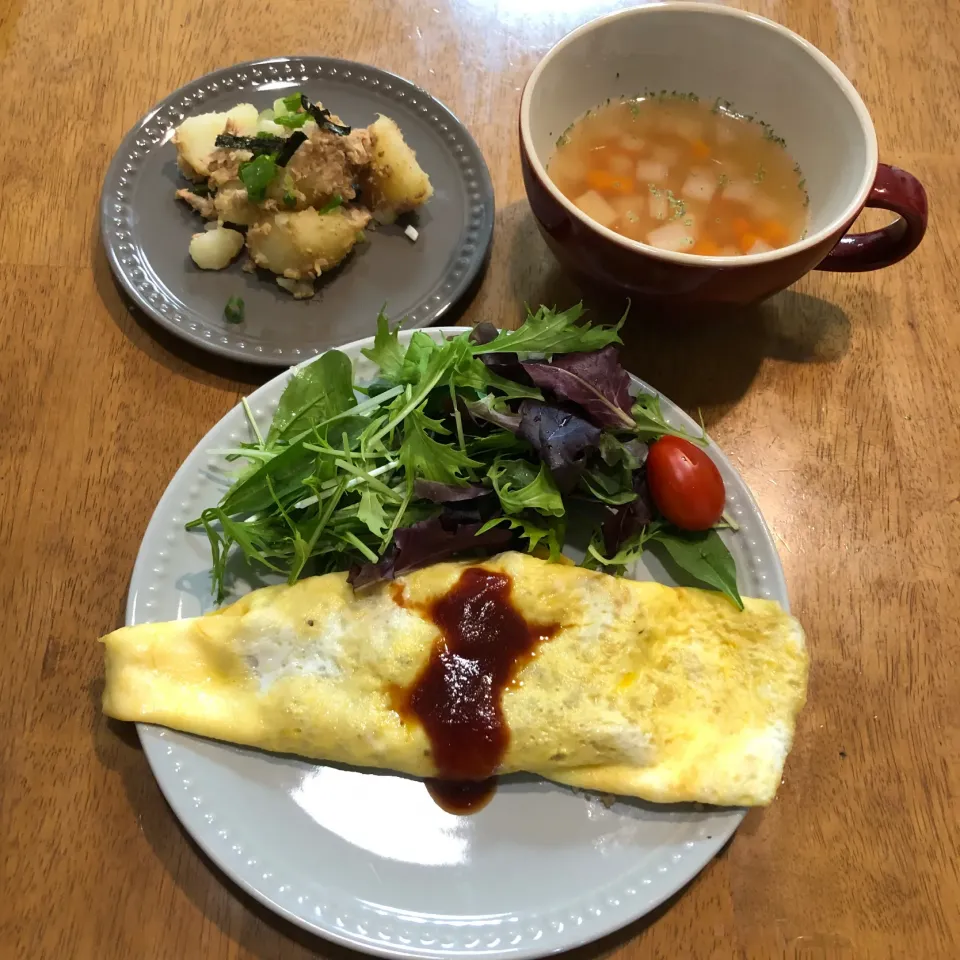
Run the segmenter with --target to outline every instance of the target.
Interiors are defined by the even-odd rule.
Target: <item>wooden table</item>
[[[615,4],[566,0],[341,0],[212,3],[6,0],[0,13],[0,73],[3,91],[0,178],[0,536],[3,661],[0,671],[0,958],[298,958],[347,954],[270,915],[213,869],[174,820],[149,772],[133,729],[106,724],[100,714],[101,658],[94,639],[122,622],[128,579],[148,516],[176,467],[209,428],[266,374],[213,361],[181,345],[127,307],[115,287],[97,236],[100,178],[123,134],[156,100],[192,77],[240,60],[284,53],[333,53],[382,66],[413,79],[450,105],[475,133],[492,171],[498,206],[492,261],[485,283],[463,319],[517,323],[522,302],[568,302],[574,297],[536,232],[521,185],[515,122],[521,87],[537,59],[565,32]],[[883,156],[923,178],[933,201],[927,240],[910,261],[873,275],[815,275],[736,322],[670,334],[634,318],[627,351],[632,369],[690,409],[700,405],[712,434],[740,467],[777,536],[796,612],[807,628],[812,656],[810,695],[779,797],[770,808],[751,812],[732,842],[687,889],[655,914],[582,954],[617,953],[625,958],[954,958],[960,956],[960,580],[960,343],[957,198],[960,194],[960,22],[956,0],[835,2],[755,0],[750,8],[783,21],[822,48],[852,79],[873,112]]]

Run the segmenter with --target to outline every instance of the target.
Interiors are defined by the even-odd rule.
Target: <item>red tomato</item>
[[[697,531],[709,529],[720,520],[725,505],[725,490],[722,478],[716,466],[706,452],[687,440],[673,436],[664,436],[650,447],[646,463],[648,485],[653,502],[664,517],[682,530]]]

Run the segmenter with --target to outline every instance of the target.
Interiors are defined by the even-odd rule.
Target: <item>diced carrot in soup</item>
[[[701,160],[709,158],[711,153],[710,146],[703,140],[698,138],[691,143],[691,152],[696,159]]]
[[[716,256],[721,254],[721,248],[716,242],[706,237],[701,237],[695,244],[690,252],[700,255],[709,256]]]
[[[629,194],[634,191],[634,181],[629,175],[622,176],[605,169],[594,169],[588,171],[585,178],[587,185],[600,193],[611,195],[620,194],[620,195]]]
[[[672,96],[626,100],[607,104],[579,119],[561,138],[547,169],[556,186],[592,220],[625,236],[675,252],[692,252],[707,256],[736,256],[780,248],[802,237],[808,219],[802,176],[781,142],[768,129],[738,116],[724,105],[716,111],[690,97]]]
[[[774,220],[768,220],[760,225],[758,232],[761,238],[767,243],[773,246],[782,246],[787,242],[788,236],[788,232],[785,226],[781,222]]]

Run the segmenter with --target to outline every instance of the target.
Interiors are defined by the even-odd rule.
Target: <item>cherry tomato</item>
[[[696,531],[709,529],[720,520],[725,505],[725,490],[722,478],[716,466],[705,451],[683,438],[667,435],[652,444],[646,461],[648,486],[653,502],[664,517],[682,530]]]

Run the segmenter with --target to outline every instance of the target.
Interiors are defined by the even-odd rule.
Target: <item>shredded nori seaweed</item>
[[[223,133],[217,136],[215,143],[217,147],[236,150],[248,150],[255,155],[265,155],[273,153],[281,149],[286,142],[284,138],[273,136],[246,137]]]
[[[216,138],[215,145],[221,148],[239,150],[248,150],[256,156],[273,156],[278,167],[285,167],[296,151],[308,138],[302,131],[294,131],[288,138],[260,134],[255,137],[238,136],[230,134],[221,134]]]
[[[281,140],[282,145],[276,157],[276,163],[278,167],[285,167],[298,149],[308,138],[306,134],[299,130],[292,133],[289,137]]]
[[[325,108],[321,108],[312,103],[305,94],[301,94],[301,102],[302,108],[312,116],[315,121],[320,127],[328,130],[333,133],[341,136],[345,136],[351,133],[352,127],[339,124],[330,119],[330,111]]]

